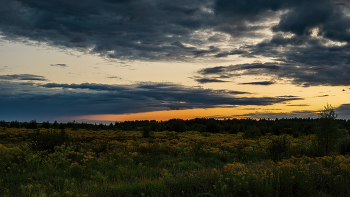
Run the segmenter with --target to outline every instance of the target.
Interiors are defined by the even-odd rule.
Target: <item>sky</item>
[[[0,120],[11,121],[48,121],[107,122],[137,120],[168,120],[174,118],[188,119],[199,118],[305,118],[317,118],[320,110],[328,104],[332,105],[341,119],[350,119],[350,0],[344,0],[202,0],[77,0],[0,0]]]

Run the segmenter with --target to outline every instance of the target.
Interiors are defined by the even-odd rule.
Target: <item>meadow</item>
[[[236,134],[189,131],[179,133],[172,131],[151,132],[147,130],[137,131],[69,129],[44,129],[9,128],[3,127],[0,131],[0,196],[144,196],[295,196],[350,196],[350,157],[346,147],[342,149],[335,149],[325,156],[317,154],[317,147],[314,134],[295,137],[287,134],[279,135],[266,134],[255,138],[246,138],[242,132]],[[348,140],[348,131],[346,130],[343,138]]]

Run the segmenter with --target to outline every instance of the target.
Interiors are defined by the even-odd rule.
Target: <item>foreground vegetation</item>
[[[150,137],[146,138],[141,131],[89,131],[81,129],[73,131],[69,129],[63,130],[42,129],[38,130],[10,128],[0,128],[1,143],[0,148],[0,192],[1,196],[350,196],[350,190],[348,186],[350,182],[350,158],[345,145],[341,155],[339,149],[333,151],[327,156],[320,156],[315,141],[315,135],[306,135],[295,138],[290,135],[283,135],[279,136],[268,134],[254,139],[244,138],[244,134],[203,133],[192,131],[180,133],[167,131],[151,133]]]

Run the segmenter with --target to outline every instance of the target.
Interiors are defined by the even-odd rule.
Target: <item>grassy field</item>
[[[63,130],[42,129],[38,130],[10,128],[0,128],[0,196],[135,196],[236,196],[350,196],[350,157],[346,154],[341,154],[337,151],[332,152],[327,156],[319,156],[313,143],[314,135],[301,136],[296,139],[288,135],[278,136],[268,134],[256,139],[245,139],[242,133],[234,134],[223,134],[201,133],[192,131],[180,133],[166,131],[151,133],[150,137],[145,137],[141,131],[114,131],[110,130],[90,131],[80,129],[73,131],[69,129]],[[55,143],[59,145],[54,147]]]

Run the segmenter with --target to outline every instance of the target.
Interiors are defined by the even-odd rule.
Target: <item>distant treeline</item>
[[[103,124],[80,123],[74,121],[66,123],[58,123],[56,120],[53,124],[48,121],[41,123],[37,123],[35,119],[29,122],[10,121],[12,122],[0,121],[0,127],[36,129],[41,128],[64,129],[69,128],[73,130],[82,129],[99,131],[97,130],[112,130],[116,131],[120,130],[125,131],[134,131],[146,129],[152,131],[173,131],[177,132],[194,131],[214,133],[226,133],[235,134],[242,131],[248,137],[256,137],[270,133],[275,135],[288,134],[298,137],[300,135],[314,134],[316,126],[317,126],[320,119],[305,118],[279,119],[262,119],[258,120],[252,119],[229,119],[219,120],[211,118],[196,118],[191,120],[173,119],[166,121],[158,121],[152,120],[116,122],[108,125]],[[336,119],[338,129],[345,130],[350,130],[350,120],[340,119]]]

